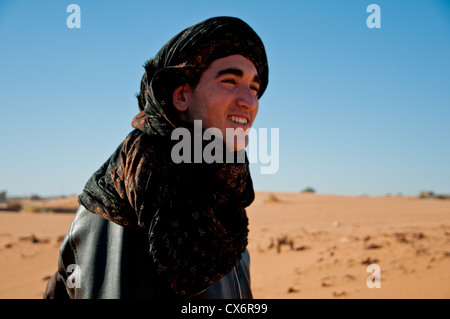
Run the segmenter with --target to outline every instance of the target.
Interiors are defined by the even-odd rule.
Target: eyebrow
[[[217,78],[225,74],[231,74],[235,75],[239,77],[243,77],[244,74],[242,70],[234,68],[226,68],[228,69],[221,70],[218,72],[216,78]],[[261,83],[261,81],[258,75],[255,75],[253,79],[253,81],[259,84]]]

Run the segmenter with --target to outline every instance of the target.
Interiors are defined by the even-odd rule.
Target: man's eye
[[[253,85],[251,87],[250,85],[250,90],[252,90],[255,95],[258,95],[259,91],[259,86]]]
[[[233,79],[225,79],[220,82],[225,83],[237,84],[235,83],[237,82]]]
[[[259,87],[257,86],[252,86],[250,87],[252,91],[253,91],[257,94],[259,91]]]

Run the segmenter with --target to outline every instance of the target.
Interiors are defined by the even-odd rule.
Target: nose
[[[257,108],[259,104],[259,101],[257,95],[255,95],[253,90],[249,87],[244,85],[239,89],[237,101],[239,106],[244,108],[251,109]]]

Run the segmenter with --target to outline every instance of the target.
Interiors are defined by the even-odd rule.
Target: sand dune
[[[254,202],[248,210],[250,222],[249,248],[251,255],[251,276],[254,298],[450,298],[450,200],[434,199],[420,199],[416,197],[383,197],[343,196],[297,193],[279,193],[271,194],[259,192]],[[56,269],[59,244],[73,217],[73,213],[53,213],[57,211],[71,212],[77,208],[76,196],[59,200],[33,201],[34,206],[44,207],[41,213],[0,211],[0,298],[41,298],[48,278]],[[369,284],[380,283],[380,288],[369,288],[367,284],[368,277],[377,273],[367,272],[367,267],[373,263],[379,267],[379,281],[370,280]]]
[[[249,248],[252,252],[252,281],[255,298],[450,298],[450,275],[448,271],[450,264],[450,201],[433,199],[427,200],[410,197],[355,197],[306,194],[277,194],[280,202],[266,202],[267,194],[260,193],[249,211],[251,227]],[[377,264],[380,269],[380,288],[368,288],[367,279],[372,273],[367,272],[368,264]],[[286,236],[288,244],[282,244]]]

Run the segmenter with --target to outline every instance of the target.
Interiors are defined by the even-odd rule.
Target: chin
[[[234,141],[228,141],[228,139],[225,143],[230,151],[239,151],[243,150],[247,147],[248,143],[248,136],[246,136],[242,138],[235,137]]]
[[[225,143],[229,151],[239,151],[243,150],[247,147],[249,140],[249,136],[250,131],[248,127],[244,127],[238,126],[240,127],[228,127],[221,133],[223,133]]]

